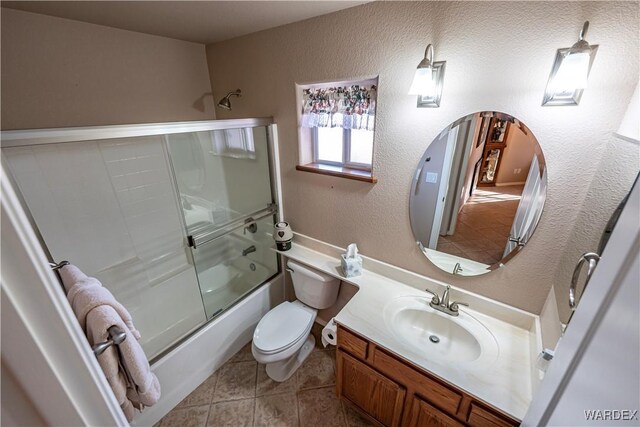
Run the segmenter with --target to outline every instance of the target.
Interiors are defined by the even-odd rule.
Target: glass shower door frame
[[[169,138],[165,135],[164,142],[164,149],[167,161],[173,177],[172,183],[177,206],[180,213],[180,217],[186,237],[186,243],[190,250],[190,256],[197,273],[199,283],[200,275],[195,250],[208,245],[225,236],[229,236],[235,231],[241,228],[247,229],[252,225],[268,217],[273,217],[273,225],[282,217],[281,208],[278,204],[281,194],[277,178],[279,171],[279,166],[276,155],[277,145],[277,133],[276,126],[271,119],[242,119],[226,121],[225,126],[210,130],[252,129],[253,128],[264,127],[266,132],[267,156],[267,162],[269,174],[270,201],[264,207],[233,219],[218,226],[211,224],[195,230],[190,227],[180,207],[182,195],[178,181],[178,172],[172,158]],[[240,302],[254,291],[271,280],[283,271],[283,266],[280,254],[276,252],[276,263],[277,269],[274,273],[257,284],[249,291],[210,314],[205,300],[203,283],[200,283],[202,294],[202,302],[207,314],[207,323]]]
[[[269,128],[276,124],[272,117],[259,118],[174,122],[126,125],[93,126],[87,127],[53,128],[29,130],[17,130],[1,131],[2,148],[6,148],[37,145],[41,145],[70,142],[92,141],[106,139],[112,139],[171,134],[256,127],[264,126]]]
[[[231,232],[241,227],[249,227],[257,221],[268,216],[277,214],[278,210],[278,206],[274,203],[270,203],[264,208],[244,216],[212,230],[187,235],[187,244],[194,249]]]
[[[257,127],[265,127],[268,147],[268,160],[272,202],[262,210],[253,213],[255,221],[273,214],[275,220],[282,215],[280,203],[281,193],[278,179],[279,167],[277,156],[277,128],[272,117],[261,118],[176,122],[143,124],[41,129],[31,130],[0,131],[0,137],[2,144],[1,148],[24,147],[53,144],[77,142],[93,142],[102,140],[151,136],[159,136],[183,133]],[[15,180],[6,164],[3,156],[2,165],[16,194],[46,256],[50,262],[56,262],[61,260],[54,260],[47,245]],[[177,340],[168,348],[153,359],[156,360],[182,343],[216,317],[211,317],[196,328]],[[277,258],[277,272],[262,283],[267,283],[282,272],[282,260],[278,253]],[[212,235],[200,236],[207,241],[213,239]],[[195,239],[194,243],[200,240],[200,244],[205,244],[205,240]],[[165,149],[165,155],[170,155]],[[231,223],[226,225],[231,228]]]

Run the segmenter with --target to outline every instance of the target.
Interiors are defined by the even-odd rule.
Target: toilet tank
[[[291,275],[297,299],[306,305],[318,309],[328,308],[334,304],[337,298],[340,286],[340,280],[329,275],[315,270],[310,267],[289,260],[287,263],[288,269]]]

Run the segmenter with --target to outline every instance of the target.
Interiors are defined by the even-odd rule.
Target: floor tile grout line
[[[210,403],[213,404],[222,403],[239,401],[240,400],[244,400],[251,399],[259,397],[270,396],[270,395],[262,395],[258,396],[247,396],[235,397],[217,401]],[[279,393],[275,393],[271,395],[285,394],[287,392],[283,392]]]
[[[343,418],[343,423],[345,427],[349,427],[349,425],[347,419],[345,405],[339,397],[340,405]]]
[[[331,387],[335,387],[335,382],[330,384],[325,384],[316,386],[308,387],[304,388],[296,389],[296,392],[301,391],[315,390],[318,389]]]
[[[257,398],[254,398],[253,401],[252,417],[251,424],[252,427],[255,426],[255,422],[256,416],[255,412],[257,407]]]
[[[205,381],[210,380],[211,376],[215,375],[215,381],[212,386],[209,398],[209,411],[207,415],[207,420],[205,426],[205,427],[208,426],[209,422],[209,418],[211,417],[211,413],[214,405],[213,400],[219,377],[219,372],[220,368],[217,370],[213,372]]]
[[[301,427],[302,427],[301,417],[300,410],[300,402],[298,394],[298,390],[296,388],[295,394],[296,410],[297,414],[298,426]]]
[[[253,394],[253,398],[256,398],[257,396],[258,379],[259,371],[259,365],[260,365],[256,360],[255,373],[255,377]]]
[[[205,422],[204,427],[208,426],[209,416],[210,418],[212,407],[211,402],[208,406],[208,410],[207,415]]]
[[[255,400],[254,401],[253,414],[252,426],[255,426],[256,422],[257,409],[258,409],[257,403],[258,398],[257,397],[253,399]]]

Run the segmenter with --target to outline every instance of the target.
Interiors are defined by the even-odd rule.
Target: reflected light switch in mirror
[[[426,173],[425,182],[428,183],[436,183],[438,178],[438,174],[433,172],[428,172]]]

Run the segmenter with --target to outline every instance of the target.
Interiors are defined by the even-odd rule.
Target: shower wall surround
[[[56,259],[68,259],[89,274],[100,279],[129,310],[142,334],[142,343],[150,358],[173,341],[205,320],[197,279],[185,251],[180,221],[173,197],[169,171],[163,153],[161,136],[109,141],[68,143],[5,149],[11,170],[49,249]]]

